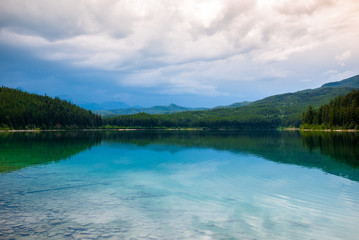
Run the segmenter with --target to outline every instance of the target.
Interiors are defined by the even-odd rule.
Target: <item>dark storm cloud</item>
[[[139,90],[148,95],[159,96],[175,96],[188,95],[232,99],[238,96],[239,100],[263,97],[271,94],[311,87],[316,87],[329,79],[339,80],[339,76],[355,74],[357,70],[354,63],[358,62],[359,48],[355,39],[359,39],[358,22],[359,1],[354,0],[309,0],[297,2],[286,0],[275,1],[271,0],[243,1],[226,0],[196,1],[148,0],[144,1],[106,0],[77,1],[21,0],[0,0],[0,44],[2,49],[10,49],[2,58],[1,75],[8,79],[1,78],[1,84],[21,75],[28,81],[28,86],[45,86],[47,82],[60,83],[64,86],[84,86],[88,92],[95,91],[108,97],[125,96],[130,100]],[[45,71],[36,73],[35,69],[42,69],[36,64],[51,65]],[[19,55],[19,59],[13,62],[10,50]],[[262,86],[263,90],[253,87],[258,84]],[[274,82],[278,85],[272,88]]]

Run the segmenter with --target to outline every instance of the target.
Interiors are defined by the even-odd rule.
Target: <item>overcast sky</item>
[[[319,87],[324,83],[343,79],[359,73],[359,0],[353,0],[202,0],[55,0],[0,0],[0,84],[15,88],[19,87],[27,91],[54,96],[65,96],[76,101],[100,102],[113,100],[125,102],[130,105],[148,106],[175,103],[180,105],[198,107],[209,107],[247,100],[256,100],[270,95]]]

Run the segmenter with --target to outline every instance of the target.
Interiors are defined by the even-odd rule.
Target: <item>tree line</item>
[[[281,122],[280,118],[258,115],[246,116],[248,115],[221,115],[222,111],[205,111],[194,111],[177,113],[158,115],[144,113],[140,113],[132,115],[122,115],[103,119],[103,123],[109,125],[123,127],[129,127],[162,128],[198,128],[221,129],[261,129],[265,128],[269,129],[278,127]]]
[[[355,129],[359,129],[359,90],[352,90],[350,93],[345,95],[336,97],[327,104],[323,105],[317,109],[309,105],[305,113],[303,113],[302,119],[302,123],[301,128],[311,128],[330,129],[334,128]]]
[[[81,108],[67,101],[54,98],[27,93],[20,90],[8,88],[3,86],[0,89],[0,128],[24,129],[28,128],[30,129],[39,128],[43,129],[60,128],[88,128],[102,126],[102,120],[100,116],[95,114],[90,111]]]
[[[231,108],[217,108],[208,110],[194,111],[166,114],[153,114],[141,113],[130,115],[121,115],[108,118],[101,118],[100,116],[64,100],[23,92],[19,90],[1,87],[0,92],[0,128],[5,129],[31,129],[38,128],[42,129],[63,128],[110,128],[114,127],[137,128],[197,128],[220,129],[269,129],[292,126],[299,127],[302,121],[302,128],[331,128],[335,127],[354,128],[359,125],[359,93],[355,90],[342,97],[338,97],[318,109],[310,105],[302,116],[308,103],[312,102],[316,104],[321,101],[325,101],[327,97],[340,92],[329,89],[320,89],[313,93],[309,91],[304,91],[294,94],[286,94],[271,97],[246,106]],[[348,91],[344,89],[339,91]]]
[[[216,108],[207,110],[182,112],[178,113],[164,114],[158,115],[141,113],[132,115],[121,115],[108,118],[103,118],[103,123],[105,124],[123,127],[170,128],[199,128],[222,129],[270,129],[282,127],[299,127],[301,123],[302,113],[305,112],[307,106],[311,104],[318,107],[328,102],[336,96],[347,94],[352,90],[349,88],[319,88],[319,89],[299,91],[300,92],[276,95],[257,101],[245,106],[230,108]]]

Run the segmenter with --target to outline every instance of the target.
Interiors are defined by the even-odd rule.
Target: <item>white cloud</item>
[[[351,56],[351,52],[352,51],[348,50],[346,51],[341,54],[336,56],[335,58],[340,66],[345,66],[345,61],[349,59]]]
[[[132,1],[122,0],[60,1],[38,0],[1,0],[0,15],[0,44],[10,45],[29,50],[33,54],[40,58],[84,68],[92,68],[115,72],[127,71],[128,77],[121,80],[122,85],[149,87],[166,87],[158,91],[170,93],[185,93],[219,95],[227,93],[219,90],[223,84],[248,79],[256,79],[288,76],[289,71],[295,75],[295,68],[288,69],[283,62],[291,62],[294,55],[303,54],[308,58],[303,64],[321,64],[321,62],[311,62],[313,55],[312,50],[324,46],[341,67],[345,67],[347,61],[354,61],[350,56],[359,51],[359,46],[349,39],[359,39],[359,2],[355,0],[308,0],[297,2],[286,0],[275,1],[263,0],[254,1],[216,0],[207,1],[141,0]],[[331,47],[343,43],[346,49],[339,53]],[[327,66],[328,71],[333,66]]]

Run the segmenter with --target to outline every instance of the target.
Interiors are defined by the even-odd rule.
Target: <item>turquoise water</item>
[[[296,132],[137,132],[94,132],[82,133],[70,132],[25,134],[21,133],[0,134],[0,239],[358,239],[359,233],[359,136],[355,134],[300,134]]]

